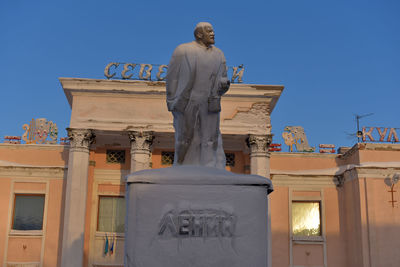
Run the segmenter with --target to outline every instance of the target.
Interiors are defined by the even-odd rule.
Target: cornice
[[[157,95],[161,97],[165,97],[165,82],[159,81],[155,82],[151,81],[127,80],[86,79],[85,78],[59,78],[61,84],[70,105],[72,108],[73,94],[97,94],[95,95],[104,94],[122,94],[126,95],[133,94],[138,94]],[[257,98],[263,99],[271,98],[269,109],[271,113],[285,87],[281,85],[270,85],[248,84],[231,84],[229,91],[223,97],[227,99],[232,98]]]
[[[314,176],[306,175],[284,174],[271,174],[271,180],[274,186],[296,186],[305,187],[303,186],[310,187],[335,187],[337,183],[336,178],[330,175],[316,175]]]
[[[400,169],[400,162],[368,162],[360,164],[352,164],[342,165],[338,167],[333,168],[321,169],[315,169],[293,170],[285,170],[271,169],[271,174],[279,175],[277,174],[286,175],[307,175],[311,176],[322,175],[328,175],[332,176],[341,175],[346,172],[355,169],[360,171],[363,170],[387,169],[389,168],[396,169]]]
[[[97,180],[109,180],[113,181],[117,180],[121,181],[125,181],[125,177],[130,173],[130,170],[119,170],[99,169],[95,169],[94,172],[94,179]]]
[[[67,169],[66,167],[52,167],[48,166],[44,167],[44,166],[39,167],[25,166],[0,166],[0,178],[14,178],[35,179],[39,178],[54,179],[63,179],[66,177]]]
[[[57,150],[61,151],[66,149],[68,150],[69,149],[69,145],[49,144],[16,144],[0,143],[0,149],[22,150],[27,150],[25,149],[34,150]]]
[[[340,155],[336,154],[320,153],[319,153],[297,152],[271,152],[271,157],[294,157],[301,158],[299,157],[310,158],[308,157],[315,158],[336,158]]]

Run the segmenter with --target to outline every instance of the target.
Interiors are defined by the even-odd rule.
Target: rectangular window
[[[98,220],[98,225],[97,230],[101,232],[112,232],[123,233],[125,229],[125,198],[118,196],[99,196]]]
[[[234,167],[235,165],[235,154],[233,153],[225,153],[226,161],[226,166]]]
[[[164,165],[172,165],[174,161],[174,152],[172,151],[162,151],[161,154],[161,164]]]
[[[113,163],[124,164],[125,162],[125,150],[107,150],[106,153],[106,162],[109,163]]]
[[[320,201],[292,201],[292,232],[294,237],[317,237],[322,235],[321,230],[321,214]]]
[[[34,195],[20,194],[16,194],[14,201],[14,209],[12,227],[13,230],[42,230],[43,224],[44,207],[45,199],[45,195]]]

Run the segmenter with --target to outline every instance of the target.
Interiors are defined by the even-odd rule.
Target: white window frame
[[[328,266],[327,265],[327,257],[326,234],[325,218],[324,197],[324,193],[323,188],[310,186],[311,187],[290,187],[288,192],[289,198],[289,229],[290,243],[289,247],[290,259],[290,267],[296,267],[293,264],[293,244],[319,244],[323,246],[323,253],[324,267]],[[292,215],[292,205],[293,201],[305,201],[320,202],[320,212],[321,236],[293,236]],[[318,192],[320,196],[295,196],[293,192]]]
[[[97,230],[99,229],[100,211],[100,200],[102,197],[109,198],[121,198],[126,199],[125,196],[121,195],[116,195],[100,194],[99,196],[98,194],[97,205],[97,212],[96,231],[96,236],[100,233],[101,235],[105,235],[107,233],[113,234],[117,236],[124,236],[124,232],[117,232],[101,231]],[[125,218],[123,219],[125,220]],[[123,222],[125,223],[125,221]]]

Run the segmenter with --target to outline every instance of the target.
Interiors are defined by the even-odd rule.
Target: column
[[[61,267],[69,267],[74,266],[78,267],[83,265],[83,253],[84,239],[85,219],[87,188],[88,171],[89,163],[89,147],[94,139],[94,135],[91,130],[85,129],[73,129],[67,128],[70,144],[68,167],[68,171],[66,183],[65,197],[64,218],[61,263]]]
[[[131,143],[131,172],[147,169],[151,169],[151,149],[154,137],[154,133],[151,131],[147,131],[143,132],[139,131],[132,131],[128,132]]]
[[[268,147],[272,140],[272,135],[256,135],[250,134],[248,140],[248,144],[250,148],[250,162],[251,174],[255,174],[263,176],[269,178],[270,174],[270,166],[269,162],[270,154],[268,151]]]
[[[255,174],[269,178],[270,178],[270,154],[268,151],[269,144],[272,142],[272,135],[256,135],[250,134],[248,140],[248,144],[250,148],[250,162],[251,174]],[[272,236],[271,227],[271,212],[269,196],[267,196],[268,200],[268,237],[267,252],[268,258],[267,267],[272,267],[272,244],[271,240]]]

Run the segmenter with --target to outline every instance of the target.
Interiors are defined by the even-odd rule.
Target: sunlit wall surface
[[[321,234],[320,206],[320,202],[303,202],[294,201],[292,204],[292,227],[294,236],[320,236]]]

